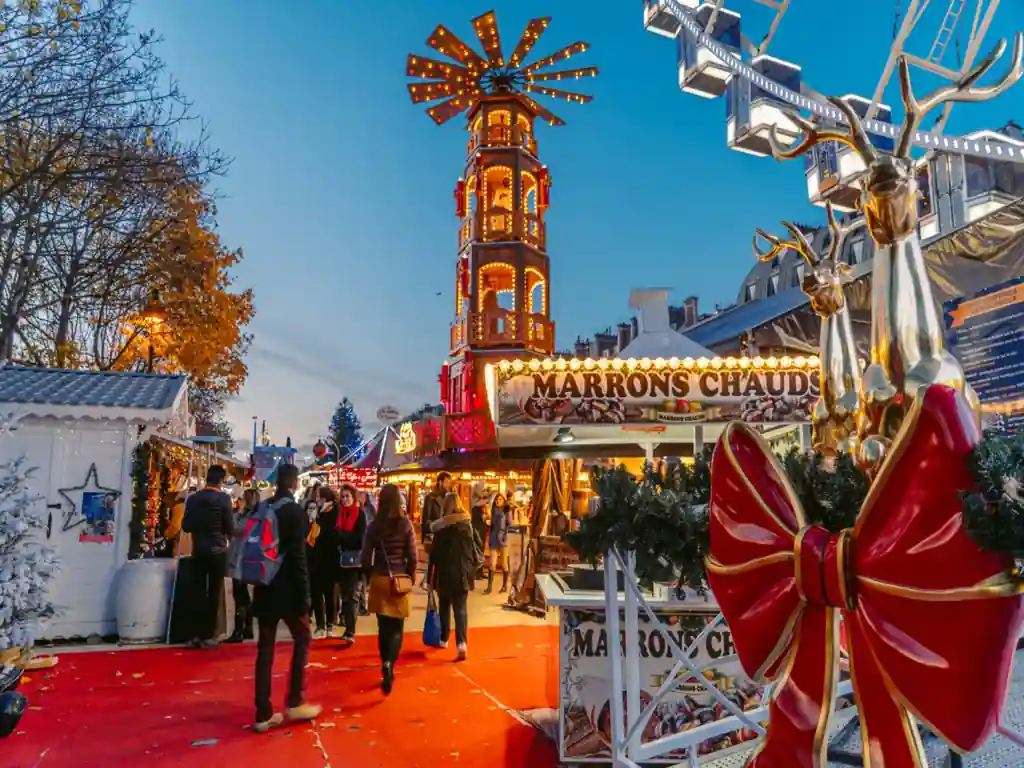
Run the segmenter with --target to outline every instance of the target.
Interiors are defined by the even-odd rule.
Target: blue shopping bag
[[[437,609],[433,589],[428,591],[427,609],[423,632],[423,642],[425,646],[437,648],[441,647],[442,642],[440,624],[440,618]]]

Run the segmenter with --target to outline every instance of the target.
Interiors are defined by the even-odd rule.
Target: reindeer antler
[[[899,58],[899,80],[905,112],[905,117],[895,152],[895,157],[908,157],[913,136],[924,116],[937,106],[951,102],[976,102],[988,100],[1001,94],[1019,80],[1024,72],[1024,34],[1018,32],[1015,37],[1010,70],[996,84],[975,88],[975,84],[1001,58],[1006,48],[1006,40],[1000,40],[984,59],[957,82],[939,88],[919,101],[913,95],[907,58],[902,53]]]
[[[814,267],[818,260],[816,253],[804,234],[796,227],[788,222],[782,222],[793,238],[789,240],[783,240],[758,228],[752,241],[752,245],[755,256],[759,261],[764,262],[770,261],[786,249],[794,250],[806,260],[809,266]],[[770,250],[762,251],[758,246],[758,237],[767,241],[771,246]]]
[[[829,260],[838,265],[838,258],[841,253],[842,244],[850,233],[865,225],[866,221],[863,216],[859,217],[845,227],[841,226],[837,219],[831,202],[826,202],[826,209],[828,220],[828,226],[831,236],[829,247],[825,260]]]
[[[849,131],[828,129],[820,131],[812,122],[797,115],[787,114],[788,117],[800,127],[804,135],[789,146],[782,145],[778,138],[776,124],[772,125],[769,135],[769,142],[775,159],[791,159],[797,157],[823,141],[837,141],[855,150],[868,166],[877,159],[877,155],[867,136],[860,118],[846,102],[834,96],[826,99],[844,114],[849,124]]]

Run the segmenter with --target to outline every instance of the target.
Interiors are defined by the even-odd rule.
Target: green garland
[[[655,582],[682,584],[703,593],[706,588],[705,560],[710,550],[708,516],[711,482],[711,451],[709,447],[690,466],[682,464],[666,471],[647,465],[639,481],[624,467],[593,470],[591,486],[599,500],[594,513],[581,520],[580,528],[565,537],[583,561],[596,564],[609,548],[635,552],[637,577],[645,586]],[[963,508],[966,529],[983,549],[1024,558],[1024,437],[987,435],[969,459],[979,492],[964,495]],[[829,467],[821,454],[808,454],[795,449],[782,457],[782,464],[809,522],[835,532],[853,525],[869,489],[869,480],[849,456],[841,456]]]
[[[148,511],[148,501],[149,479],[148,470],[151,452],[152,448],[148,440],[143,440],[136,448],[133,455],[132,474],[133,489],[132,502],[132,514],[129,530],[130,534],[129,559],[141,558],[144,553],[146,522]]]
[[[1016,437],[988,437],[975,449],[970,458],[970,467],[977,483],[978,491],[964,495],[963,504],[966,529],[983,549],[1011,555],[1016,559],[1024,558],[1024,434]]]

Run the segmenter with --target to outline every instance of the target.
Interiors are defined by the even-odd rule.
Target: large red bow
[[[839,620],[843,617],[852,679],[862,722],[864,766],[903,768],[928,766],[914,717],[960,751],[974,751],[993,731],[1006,694],[1011,663],[1022,622],[1021,590],[1007,558],[980,550],[963,529],[960,493],[975,487],[965,459],[981,438],[965,399],[953,389],[934,385],[915,403],[872,486],[854,527],[833,535],[820,526],[808,525],[789,481],[760,435],[743,423],[731,423],[714,453],[710,514],[711,556],[708,563],[708,581],[727,621],[743,668],[755,680],[775,680],[768,735],[750,765],[759,768],[827,766],[826,753],[833,699],[839,676]]]

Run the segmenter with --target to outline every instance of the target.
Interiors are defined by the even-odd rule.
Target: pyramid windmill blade
[[[504,61],[495,14],[493,10],[473,19],[472,23],[476,34],[487,56],[490,65],[494,67],[504,67]]]
[[[535,44],[550,22],[552,17],[540,17],[532,19],[528,24],[526,28],[511,56],[508,63],[511,68],[515,68],[519,66],[523,63]]]
[[[441,81],[443,82],[410,83],[408,88],[412,101],[415,104],[459,96],[471,92],[472,86],[468,83],[453,83]]]
[[[566,79],[577,79],[585,77],[594,77],[598,75],[599,71],[597,67],[586,67],[582,68],[569,70],[561,70],[544,73],[532,73],[525,76],[525,81],[529,83],[544,81],[554,81]]]
[[[469,95],[463,94],[452,98],[433,106],[426,110],[428,115],[439,125],[442,125],[454,117],[467,109],[473,102],[473,98]]]
[[[428,39],[427,44],[436,50],[465,65],[469,70],[481,73],[487,69],[487,62],[471,49],[449,30],[442,25],[438,25]]]
[[[590,47],[587,42],[578,41],[518,71],[520,75],[526,75],[583,52],[587,51]]]
[[[445,80],[453,82],[463,82],[471,80],[470,71],[463,67],[428,58],[412,55],[408,55],[406,74],[411,77],[433,80]]]
[[[539,117],[553,126],[564,126],[566,122],[528,96],[522,93],[522,96]]]
[[[528,83],[523,86],[524,91],[541,94],[549,97],[577,103],[586,103],[592,100],[593,96],[557,89],[549,88]]]

